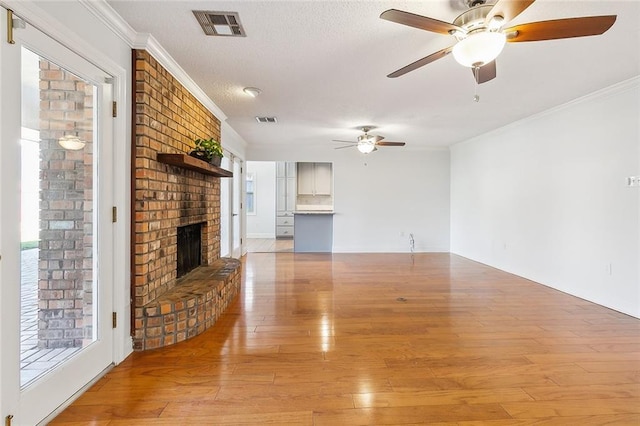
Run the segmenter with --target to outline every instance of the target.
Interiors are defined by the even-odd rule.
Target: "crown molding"
[[[575,106],[616,95],[628,91],[637,89],[640,85],[640,76],[635,76],[630,78],[569,101],[559,105],[524,118],[468,139],[451,145],[450,148],[457,146],[461,146],[472,143],[478,139],[499,133],[505,130],[515,128],[527,123],[535,121],[543,117],[557,113],[571,108]]]
[[[104,0],[99,1],[91,0],[77,0],[115,34],[130,46],[132,46],[137,34],[137,32]]]

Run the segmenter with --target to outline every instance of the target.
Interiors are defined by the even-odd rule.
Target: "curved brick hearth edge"
[[[215,324],[220,317],[239,292],[241,283],[241,261],[231,258],[220,258],[208,266],[201,266],[178,280],[175,287],[165,293],[159,298],[149,303],[143,307],[143,317],[137,320],[136,329],[144,330],[142,338],[134,339],[134,350],[141,350],[155,349],[171,345],[185,340],[200,334]]]

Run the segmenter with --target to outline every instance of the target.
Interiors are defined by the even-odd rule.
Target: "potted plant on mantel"
[[[221,144],[216,140],[212,138],[207,139],[195,139],[195,148],[188,154],[194,157],[207,162],[215,166],[220,166],[223,155],[223,150]]]

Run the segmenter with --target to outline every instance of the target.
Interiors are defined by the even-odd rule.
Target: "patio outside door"
[[[40,422],[111,364],[113,359],[113,334],[110,322],[112,307],[112,248],[110,207],[113,203],[113,190],[109,178],[112,161],[111,87],[106,73],[27,24],[26,28],[14,30],[15,45],[3,39],[1,47],[0,102],[0,310],[2,314],[0,371],[2,416],[13,415],[13,425],[33,425]],[[2,35],[6,34],[7,10],[1,9]]]

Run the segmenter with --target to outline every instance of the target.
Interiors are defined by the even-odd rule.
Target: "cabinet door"
[[[332,191],[332,163],[314,163],[315,167],[315,195],[331,195]]]
[[[297,196],[296,187],[296,177],[288,177],[286,180],[286,204],[285,206],[287,211],[292,211],[296,210],[296,194]]]
[[[296,163],[294,162],[286,162],[286,176],[290,178],[296,176]]]
[[[286,210],[287,198],[286,188],[286,184],[287,178],[276,178],[276,208],[277,212],[282,212]]]
[[[314,163],[297,163],[297,193],[301,195],[314,195]]]
[[[287,163],[283,162],[276,162],[276,177],[280,178],[281,177],[286,177],[286,173],[287,167],[286,168]]]

